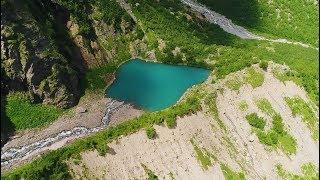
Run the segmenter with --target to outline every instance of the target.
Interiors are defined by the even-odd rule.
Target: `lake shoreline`
[[[114,80],[105,89],[106,97],[108,97],[133,104],[146,111],[158,111],[164,109],[177,103],[186,91],[192,86],[196,84],[200,84],[207,80],[211,72],[212,71],[202,68],[184,65],[175,65],[167,64],[136,58],[127,60],[118,65],[117,69],[114,73]]]

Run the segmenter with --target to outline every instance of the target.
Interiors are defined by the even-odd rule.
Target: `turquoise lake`
[[[194,84],[198,84],[206,80],[210,73],[210,71],[205,69],[186,66],[174,65],[170,65],[148,62],[137,59],[134,59],[126,62],[119,67],[116,73],[116,80],[107,88],[106,93],[107,97],[110,97],[119,100],[134,104],[136,106],[144,110],[153,111],[161,110],[173,105],[177,102],[186,90]]]

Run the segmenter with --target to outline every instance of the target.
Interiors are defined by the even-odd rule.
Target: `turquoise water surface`
[[[145,110],[154,111],[163,109],[175,104],[187,89],[193,85],[205,81],[209,75],[210,71],[205,69],[186,66],[168,65],[143,61],[138,59],[134,59],[122,64],[118,69],[116,73],[116,78],[110,87],[107,88],[106,92],[107,96],[119,100],[131,103]]]

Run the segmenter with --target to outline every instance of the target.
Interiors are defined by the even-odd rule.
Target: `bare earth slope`
[[[301,174],[301,165],[309,162],[314,163],[318,168],[319,148],[319,142],[312,139],[311,134],[309,130],[300,117],[293,117],[290,109],[285,102],[283,97],[288,97],[299,96],[307,102],[309,101],[304,90],[297,86],[291,82],[285,84],[274,78],[271,72],[264,72],[265,80],[261,86],[254,89],[249,85],[245,85],[240,88],[239,92],[233,91],[226,88],[218,93],[217,100],[217,106],[222,124],[226,125],[226,132],[219,124],[218,120],[214,118],[205,110],[199,112],[191,116],[178,118],[176,128],[172,129],[161,126],[155,126],[157,137],[156,139],[148,139],[144,131],[140,131],[131,135],[121,138],[108,144],[110,148],[109,153],[105,156],[99,156],[96,150],[82,153],[82,159],[80,163],[75,163],[71,160],[68,164],[75,179],[80,179],[80,177],[104,179],[146,179],[148,176],[144,169],[144,165],[158,176],[159,179],[171,179],[171,177],[178,179],[224,179],[223,171],[221,169],[221,164],[226,164],[235,172],[244,172],[247,179],[263,179],[265,176],[268,179],[278,179],[276,168],[276,164],[282,164],[287,171],[297,174]],[[256,107],[255,98],[266,98],[271,104],[274,110],[282,116],[287,131],[297,140],[297,153],[289,156],[278,149],[268,148],[264,145],[260,143],[256,135],[252,133],[251,128],[245,118],[248,113],[255,112],[262,116],[266,116]],[[206,169],[198,160],[194,145],[212,155],[216,158],[211,158],[212,164]],[[248,109],[244,111],[239,110],[239,104],[244,99],[248,105]],[[210,91],[214,88],[208,84],[206,88]],[[270,122],[270,118],[265,117]],[[316,114],[317,118],[320,116]]]

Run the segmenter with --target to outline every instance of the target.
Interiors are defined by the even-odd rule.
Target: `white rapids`
[[[107,127],[107,126],[109,122],[111,113],[123,105],[123,101],[119,105],[115,105],[113,104],[117,101],[113,100],[111,102],[107,103],[104,117],[102,119],[102,125],[97,127],[92,128],[80,127],[74,127],[73,129],[61,131],[61,132],[53,136],[21,147],[15,148],[11,148],[1,153],[1,166],[9,166],[13,163],[19,160],[23,160],[24,159],[29,155],[43,151],[48,147],[65,139],[73,137],[78,137],[86,135],[97,132]]]

